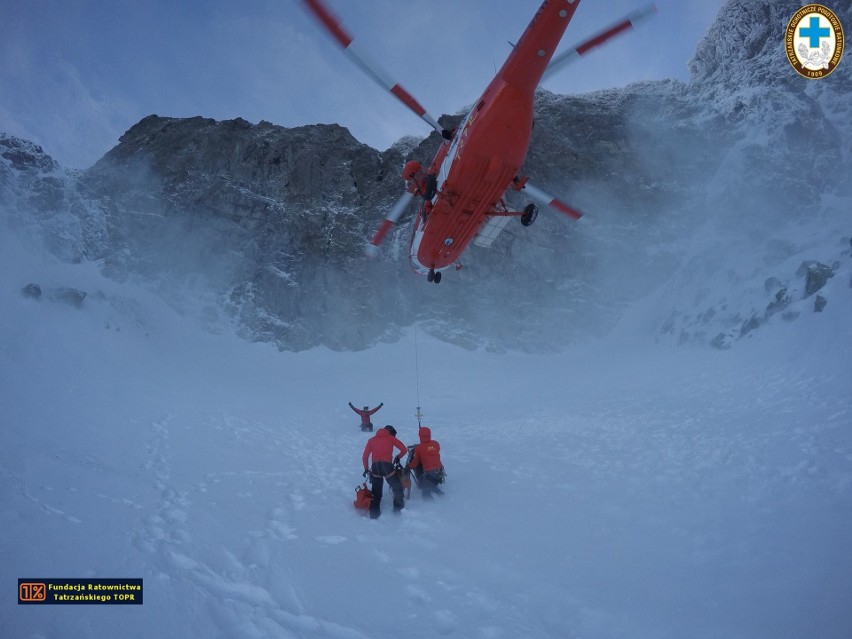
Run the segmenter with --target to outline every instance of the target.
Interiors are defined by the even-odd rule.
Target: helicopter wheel
[[[442,278],[442,273],[440,272],[436,272],[433,279],[434,283],[440,283],[440,282]]]
[[[430,269],[427,275],[427,281],[431,283],[432,282],[434,282],[436,274],[434,270],[435,269]]]
[[[533,224],[537,217],[538,213],[538,207],[534,203],[530,203],[525,207],[524,212],[520,219],[523,226],[529,226]]]

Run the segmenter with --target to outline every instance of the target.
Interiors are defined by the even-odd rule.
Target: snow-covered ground
[[[847,638],[852,636],[852,304],[849,260],[825,288],[830,301],[822,313],[805,313],[795,322],[769,324],[726,351],[654,343],[643,326],[647,311],[640,302],[611,337],[551,357],[464,351],[410,331],[402,341],[356,354],[321,349],[297,354],[205,332],[138,286],[103,279],[94,266],[54,264],[4,236],[0,243],[0,560],[5,595],[0,600],[0,637],[82,637],[363,638],[443,636],[465,638]],[[442,448],[449,476],[444,498],[428,504],[414,495],[401,515],[368,520],[351,507],[365,440],[347,404],[385,404],[375,423],[393,423],[405,443],[415,443],[417,401]],[[17,606],[15,586],[18,577],[142,577],[146,588],[143,606]],[[47,297],[59,285],[88,291],[81,309]],[[18,290],[32,280],[46,291],[40,301],[24,298]]]

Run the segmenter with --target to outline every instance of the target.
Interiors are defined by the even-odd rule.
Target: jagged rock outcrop
[[[37,284],[31,283],[23,287],[21,291],[22,295],[29,298],[35,299],[37,300],[41,298],[42,292],[41,287]]]
[[[805,297],[809,297],[823,288],[827,282],[834,274],[834,269],[827,265],[817,262],[815,263],[803,264],[799,272],[804,271],[805,281]]]
[[[396,325],[411,322],[413,304],[401,296],[401,277],[387,262],[369,263],[363,257],[364,238],[397,193],[397,173],[403,157],[393,149],[381,153],[356,141],[346,129],[332,124],[287,129],[264,122],[254,125],[242,120],[219,122],[202,118],[178,119],[149,116],[130,129],[115,147],[82,178],[92,197],[110,211],[111,234],[127,250],[107,255],[107,267],[119,275],[128,272],[198,272],[218,291],[227,310],[251,338],[273,340],[288,348],[306,348],[322,343],[337,349],[370,345]],[[129,211],[145,211],[144,215],[122,214]]]
[[[81,308],[86,297],[87,293],[78,289],[70,287],[63,287],[49,288],[43,291],[40,285],[33,283],[29,283],[21,289],[21,294],[25,297],[36,300],[41,300],[44,292],[44,297],[49,300],[61,302],[77,308]]]
[[[79,173],[64,170],[41,147],[28,141],[12,137],[0,132],[0,204],[6,211],[10,225],[19,230],[27,228],[43,237],[46,247],[59,258],[71,262],[78,262],[85,258],[93,259],[102,251],[109,251],[111,246],[104,223],[104,216],[79,189]]]
[[[674,336],[680,343],[696,341],[724,348],[769,321],[791,321],[800,315],[806,287],[803,273],[795,274],[802,260],[836,260],[841,256],[838,249],[824,250],[848,233],[844,220],[849,216],[852,185],[847,168],[852,157],[852,109],[844,96],[852,93],[852,65],[839,66],[826,81],[806,81],[792,70],[783,53],[784,33],[789,19],[801,5],[791,1],[729,0],[700,44],[690,64],[689,105],[703,105],[695,114],[680,118],[678,126],[716,131],[717,138],[707,138],[705,144],[720,152],[718,164],[708,163],[706,220],[693,242],[705,245],[698,255],[687,260],[667,287],[674,299],[684,299],[702,280],[706,285],[696,292],[694,306],[660,309],[661,334]],[[852,6],[835,9],[844,25],[852,22]],[[762,291],[749,279],[773,279],[779,284]],[[703,290],[728,290],[728,294],[708,299]]]

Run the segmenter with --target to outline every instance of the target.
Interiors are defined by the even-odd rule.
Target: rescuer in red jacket
[[[440,444],[431,438],[431,430],[427,427],[421,426],[418,432],[421,443],[414,447],[414,452],[408,466],[413,469],[424,499],[432,499],[432,493],[444,494],[438,486],[443,482],[444,470],[440,455]]]
[[[379,517],[384,481],[387,481],[393,492],[393,509],[396,514],[404,508],[404,495],[399,473],[394,466],[394,448],[401,452],[396,456],[397,460],[402,454],[407,453],[407,448],[396,436],[396,429],[388,424],[367,441],[362,457],[365,478],[368,474],[371,478],[373,497],[370,508],[370,517],[374,519]]]
[[[350,401],[348,404],[352,410],[358,414],[361,418],[361,431],[373,431],[373,426],[370,417],[382,407],[384,403],[381,403],[373,409],[369,409],[369,406],[364,406],[363,410],[356,408]]]

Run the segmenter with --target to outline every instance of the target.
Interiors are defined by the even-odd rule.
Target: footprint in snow
[[[419,579],[420,575],[420,570],[413,567],[409,567],[398,570],[399,574],[408,579],[413,580]]]
[[[371,553],[376,559],[378,561],[383,564],[389,564],[391,561],[390,556],[385,552],[376,548],[371,548]]]
[[[305,505],[304,497],[301,494],[295,493],[290,494],[290,499],[292,503],[293,509],[297,511],[303,509]]]
[[[63,511],[59,509],[44,503],[41,504],[41,509],[45,512],[51,515],[59,516],[68,521],[76,524],[83,523],[80,519],[67,514]]]
[[[427,604],[431,602],[431,598],[427,592],[418,586],[414,585],[408,585],[406,588],[406,593],[409,599],[420,604]]]
[[[457,618],[455,614],[448,610],[438,610],[435,614],[435,629],[441,634],[448,634],[452,632],[456,629],[457,622]]]
[[[290,526],[283,520],[284,510],[281,508],[275,508],[270,511],[268,517],[267,530],[270,537],[277,540],[289,540],[296,539],[298,535],[295,535],[296,529]]]

